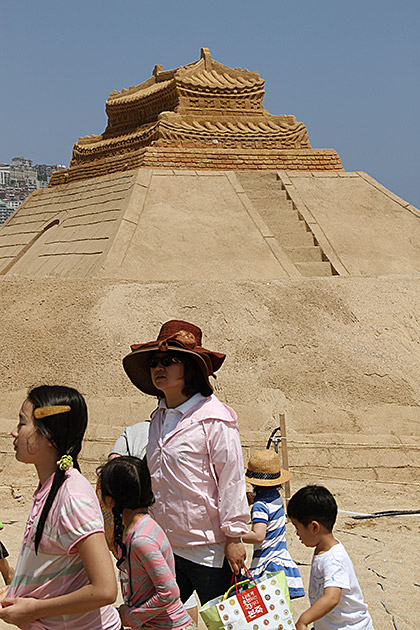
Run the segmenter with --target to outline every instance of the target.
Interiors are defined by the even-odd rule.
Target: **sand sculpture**
[[[141,167],[232,170],[292,169],[305,170],[342,170],[340,159],[333,149],[313,150],[309,142],[307,131],[303,123],[298,123],[293,115],[272,116],[263,107],[264,82],[256,72],[230,68],[212,59],[208,49],[203,47],[199,61],[166,72],[160,65],[155,66],[152,76],[142,84],[111,93],[106,102],[108,125],[102,135],[82,137],[74,146],[70,168],[62,174],[56,173],[51,180],[51,186]]]
[[[365,174],[345,172],[334,149],[321,149],[330,159],[329,170],[314,170],[318,152],[310,147],[306,127],[292,116],[272,116],[262,106],[264,83],[257,73],[229,68],[211,59],[208,49],[202,49],[200,61],[167,72],[157,65],[151,78],[138,86],[112,93],[107,101],[108,125],[103,135],[80,139],[75,145],[70,169],[55,174],[48,189],[35,192],[0,229],[0,267],[5,322],[9,321],[3,382],[11,393],[38,378],[35,368],[47,345],[52,350],[49,361],[42,360],[42,373],[49,380],[58,373],[46,366],[51,361],[62,367],[70,353],[72,363],[63,372],[84,391],[106,402],[109,396],[132,396],[140,407],[148,403],[131,390],[120,369],[120,359],[128,345],[157,321],[199,313],[204,328],[227,339],[236,359],[226,371],[227,395],[245,408],[241,428],[255,430],[253,415],[258,406],[251,392],[254,373],[267,401],[268,418],[286,406],[291,430],[303,437],[299,452],[312,452],[308,432],[317,440],[325,431],[331,436],[335,422],[328,411],[322,430],[313,422],[312,407],[332,407],[341,400],[345,434],[371,434],[373,406],[384,404],[409,405],[407,432],[418,411],[415,377],[418,358],[397,357],[377,341],[392,333],[377,332],[389,318],[401,324],[416,311],[418,275],[420,271],[420,212]],[[295,156],[297,150],[305,153],[296,170],[277,169],[279,155]],[[238,154],[248,152],[240,169],[228,170],[223,156]],[[116,424],[136,419],[138,413],[124,407]],[[324,466],[345,468],[327,449]],[[28,314],[20,321],[15,312],[17,293]],[[108,356],[96,365],[89,365],[95,347]],[[217,161],[200,162],[207,151],[219,153]],[[359,400],[366,420],[354,419]],[[246,377],[237,378],[236,361],[245,368]],[[188,151],[194,167],[183,161],[181,152]],[[25,339],[25,349],[17,353],[18,339]],[[269,354],[269,371],[259,357]],[[22,371],[26,355],[33,369]],[[371,461],[372,477],[382,475]],[[144,166],[155,151],[154,167]],[[167,168],[166,158],[177,164],[179,168]],[[65,353],[60,346],[63,337],[67,337]],[[357,322],[369,318],[368,328]]]
[[[33,483],[13,461],[8,434],[28,386],[60,381],[79,388],[88,398],[91,423],[81,465],[91,475],[123,426],[148,417],[154,403],[134,389],[122,371],[121,360],[131,344],[149,338],[163,321],[173,318],[193,320],[207,332],[206,343],[228,354],[215,386],[218,397],[237,409],[245,454],[264,445],[281,412],[286,412],[290,466],[296,475],[292,484],[323,482],[336,492],[343,508],[361,512],[398,506],[412,509],[410,497],[418,493],[420,461],[420,321],[420,211],[362,172],[346,172],[333,149],[311,149],[306,128],[292,116],[273,116],[262,107],[264,83],[257,73],[231,69],[213,60],[204,48],[199,61],[169,72],[156,65],[152,77],[135,88],[112,93],[107,101],[108,125],[103,134],[78,140],[69,170],[55,174],[48,189],[33,193],[0,229],[0,282],[3,338],[0,367],[1,479],[6,488],[14,476],[15,496],[29,494]],[[415,578],[405,571],[405,600],[393,595],[383,580],[380,594],[387,609],[401,610],[399,630],[412,627],[403,614],[418,590]],[[363,562],[374,543],[359,539],[359,574],[367,599],[378,594],[378,580]],[[396,541],[403,525],[389,525],[383,540]],[[385,629],[391,618],[379,602],[375,611]],[[387,576],[386,567],[375,565],[371,571]]]

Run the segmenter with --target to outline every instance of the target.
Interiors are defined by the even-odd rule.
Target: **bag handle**
[[[248,568],[244,565],[244,571],[250,582],[251,580],[253,581],[255,586],[257,585],[256,581],[250,572]]]
[[[239,582],[237,580],[237,575],[234,573],[232,574],[231,585],[224,595],[222,601],[226,600],[229,596],[230,592],[234,587],[236,591],[236,595],[238,595],[238,587],[245,584],[249,584],[253,581],[256,586],[256,581],[246,566],[244,564],[244,570],[246,577],[246,579]]]
[[[238,582],[235,579],[235,584],[232,585],[224,595],[222,601],[226,600],[229,596],[230,591],[234,588],[236,589],[236,594],[238,594],[238,586],[245,584],[247,584],[251,581],[248,579]]]

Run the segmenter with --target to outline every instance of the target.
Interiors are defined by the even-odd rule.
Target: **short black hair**
[[[256,495],[257,494],[263,491],[277,489],[278,491],[281,487],[282,489],[282,484],[267,486],[269,485],[256,485],[252,484],[253,491]]]
[[[289,518],[294,518],[306,527],[312,521],[317,521],[323,525],[328,531],[332,531],[334,525],[336,520],[338,508],[335,499],[329,490],[323,486],[313,485],[309,485],[302,488],[293,495],[289,501],[287,509],[287,514]]]

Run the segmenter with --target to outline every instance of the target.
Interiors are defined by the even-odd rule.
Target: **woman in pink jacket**
[[[202,604],[224,593],[230,586],[233,571],[237,574],[243,566],[246,553],[240,536],[248,532],[249,513],[245,489],[244,469],[236,413],[215,397],[208,378],[223,364],[225,355],[210,351],[201,346],[201,329],[187,321],[171,320],[163,325],[155,341],[131,346],[132,352],[123,359],[124,369],[135,386],[143,392],[159,397],[159,405],[152,415],[146,456],[152,479],[152,487],[156,500],[152,515],[168,536],[175,555],[176,576],[183,602],[196,590]]]

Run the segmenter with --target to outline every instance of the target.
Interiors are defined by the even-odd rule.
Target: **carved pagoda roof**
[[[233,69],[212,59],[208,49],[204,48],[201,51],[201,58],[197,61],[173,70],[163,71],[162,66],[156,64],[151,78],[139,85],[111,93],[106,104],[108,113],[117,108],[131,107],[135,104],[142,104],[150,98],[154,98],[158,94],[173,91],[181,103],[187,92],[208,93],[221,93],[238,97],[251,94],[257,94],[262,98],[264,91],[264,82],[256,72],[251,72],[239,68]]]
[[[156,65],[150,78],[139,85],[111,93],[106,102],[107,126],[103,134],[83,137],[74,145],[72,159],[69,170],[53,176],[52,185],[73,179],[80,179],[138,167],[143,165],[203,168],[214,168],[215,160],[203,159],[203,151],[216,148],[220,152],[237,149],[260,151],[287,150],[312,151],[305,125],[291,115],[273,116],[263,108],[264,82],[258,73],[239,68],[231,68],[213,60],[208,49],[202,48],[199,61],[171,70],[163,70],[162,66]],[[162,149],[174,151],[169,162],[151,155]],[[182,149],[189,149],[189,161],[187,166],[180,158]],[[342,168],[338,156],[334,153],[336,157],[333,168]],[[248,159],[244,158],[242,168],[248,168]],[[264,158],[261,168],[269,168]],[[273,162],[273,168],[279,168],[279,164]],[[196,153],[196,159],[191,153],[192,148]],[[305,162],[307,168],[313,161]]]

